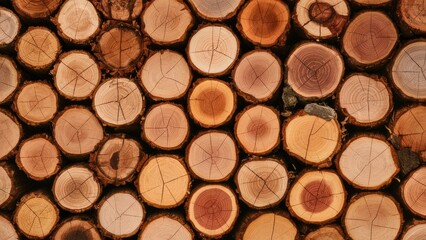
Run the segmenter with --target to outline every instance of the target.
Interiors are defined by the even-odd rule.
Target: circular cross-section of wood
[[[339,173],[348,183],[357,188],[370,190],[379,189],[389,184],[399,171],[399,167],[397,153],[389,142],[387,142],[383,136],[365,135],[360,135],[349,140],[343,148],[336,162]]]
[[[0,104],[5,102],[9,100],[12,96],[18,87],[18,85],[20,81],[20,73],[19,73],[16,65],[12,59],[13,58],[7,57],[9,56],[0,55]]]
[[[123,0],[100,0],[100,8],[99,10],[103,13],[105,17],[110,19],[122,21],[129,21],[136,20],[142,12],[143,6],[143,0],[121,1]]]
[[[263,102],[271,99],[281,84],[282,78],[281,60],[271,52],[263,50],[254,50],[242,56],[242,57],[236,65],[232,77],[239,94],[246,100],[250,102]]]
[[[93,114],[86,108],[79,106],[73,106],[58,114],[58,115],[53,124],[53,136],[60,149],[66,154],[77,155],[83,155],[94,151],[99,142],[103,139],[104,135],[103,129],[101,125],[94,114]]]
[[[237,59],[239,52],[239,41],[236,35],[232,31],[231,29],[224,25],[206,25],[195,31],[194,35],[189,40],[187,51],[188,58],[190,63],[195,70],[204,75],[213,76],[218,76],[226,74],[232,67]]]
[[[137,181],[138,190],[143,200],[149,205],[158,208],[171,208],[176,207],[183,203],[189,191],[191,180],[184,163],[179,157],[171,155],[155,155],[148,159],[142,168]]]
[[[186,152],[186,162],[190,171],[194,177],[198,178],[204,181],[209,181],[216,182],[225,181],[229,179],[235,170],[238,164],[238,150],[234,140],[230,134],[224,131],[218,131],[214,130],[212,131],[202,132],[189,143]]]
[[[157,148],[166,150],[179,149],[186,141],[189,135],[189,123],[182,107],[179,105],[171,103],[159,103],[161,104],[154,105],[148,112],[142,124],[142,136],[148,143]]]
[[[236,14],[237,10],[244,1],[242,0],[230,0],[226,1],[220,0],[213,0],[209,1],[199,0],[189,0],[189,2],[192,6],[197,14],[201,17],[207,20],[212,21],[222,21],[231,18]]]
[[[4,159],[10,155],[16,147],[22,135],[21,127],[17,120],[8,112],[0,108],[0,146],[2,146],[0,149],[0,160]]]
[[[145,222],[138,239],[141,240],[147,240],[151,239],[162,240],[193,240],[195,236],[191,228],[187,225],[182,217],[172,214],[165,213],[165,214],[160,213],[155,215],[150,218]]]
[[[280,139],[280,121],[278,112],[275,109],[265,105],[252,105],[243,110],[242,112],[237,115],[235,123],[234,132],[236,139],[245,152],[250,154],[263,155],[270,153],[278,146]]]
[[[87,167],[83,165],[73,165],[61,171],[56,177],[52,187],[52,190],[55,200],[61,208],[71,212],[77,212],[75,213],[83,212],[89,209],[94,205],[101,193],[101,187],[94,173]]]
[[[232,230],[233,226],[236,222],[239,211],[238,202],[234,192],[230,188],[223,185],[215,184],[208,185],[204,185],[194,190],[187,202],[187,218],[195,229],[203,235],[212,238],[218,238]]]
[[[183,56],[177,52],[169,50],[160,50],[146,60],[146,61],[139,76],[141,85],[147,94],[153,99],[157,101],[160,100],[174,100],[183,97],[186,93],[190,85],[192,78],[191,70]]]
[[[22,120],[28,124],[33,125],[37,125],[49,122],[55,115],[57,111],[58,105],[58,98],[56,93],[49,84],[40,81],[38,82],[26,82],[18,92],[15,99],[14,104],[15,109],[17,114],[20,118]]]
[[[0,214],[0,232],[2,237],[6,240],[18,240],[19,238],[18,234],[11,221],[7,218]]]
[[[287,60],[287,83],[295,92],[297,94],[304,99],[312,100],[319,99],[323,99],[333,94],[333,93],[339,84],[344,73],[344,62],[340,53],[335,49],[329,46],[312,42],[307,42],[296,47]]]
[[[354,240],[363,240],[368,239],[373,240],[388,239],[386,240],[398,239],[397,237],[403,225],[403,218],[402,213],[396,200],[382,193],[362,193],[352,198],[347,208],[347,210],[342,220],[342,222],[349,237]]]
[[[391,53],[398,39],[398,33],[395,26],[390,18],[383,13],[376,11],[366,11],[356,16],[349,24],[343,37],[343,51],[349,56],[349,60],[353,65],[361,67],[373,67],[385,60]]]
[[[144,207],[137,197],[136,194],[128,190],[120,190],[109,194],[99,202],[97,214],[99,226],[104,235],[114,238],[126,238],[135,235],[138,231],[143,222],[145,215]]]
[[[13,201],[14,196],[12,196],[13,192],[14,185],[15,185],[11,170],[7,165],[2,164],[1,166],[0,164],[0,207],[3,208]]]
[[[104,81],[95,91],[93,97],[93,108],[101,121],[110,126],[122,126],[129,125],[138,120],[144,108],[144,99],[138,86],[135,82],[127,78],[114,78]]]
[[[63,0],[14,0],[10,1],[12,2],[14,8],[18,14],[29,20],[34,19],[40,19],[49,17],[61,4]]]
[[[157,44],[173,44],[181,42],[185,40],[188,30],[192,27],[193,19],[190,9],[187,6],[182,0],[153,0],[147,4],[142,14],[143,31]]]
[[[386,79],[381,77],[363,74],[364,73],[357,73],[349,76],[343,83],[338,92],[338,104],[346,116],[349,117],[349,122],[355,125],[362,126],[376,126],[383,123],[391,112],[393,107],[392,100],[392,92],[388,86]]]
[[[100,240],[102,239],[94,223],[84,218],[76,217],[70,217],[61,223],[56,229],[51,238],[53,240]]]
[[[396,88],[404,97],[418,101],[426,101],[426,40],[417,40],[404,46],[399,52],[394,59],[391,68],[391,78]]]
[[[58,13],[54,21],[58,29],[59,35],[65,39],[71,42],[81,44],[87,44],[89,40],[95,37],[99,30],[100,24],[101,26],[101,21],[96,10],[91,1],[87,0],[68,0],[62,4]]]
[[[20,21],[17,15],[9,9],[1,7],[0,8],[0,30],[1,28],[0,37],[0,47],[5,47],[12,43],[16,38],[19,32],[21,26]]]
[[[189,115],[193,118],[195,122],[206,128],[212,128],[220,126],[230,121],[235,111],[236,107],[237,96],[228,83],[217,79],[209,79],[200,79],[195,82],[193,87],[190,91],[188,98],[188,107]]]
[[[83,100],[91,96],[94,90],[98,85],[101,80],[101,71],[99,66],[93,56],[85,51],[77,50],[73,50],[61,55],[58,62],[53,69],[52,74],[54,77],[54,84],[59,93],[66,98],[73,100]]]
[[[61,45],[56,35],[48,29],[44,27],[29,27],[27,31],[20,37],[16,45],[17,57],[18,61],[24,65],[24,66],[33,71],[46,71],[52,66],[59,54],[61,49]]]
[[[290,189],[287,201],[287,207],[292,215],[304,222],[312,224],[322,224],[333,221],[341,215],[346,201],[346,192],[343,184],[338,175],[331,171],[324,171],[314,170],[306,172],[299,177]]]
[[[291,155],[304,162],[315,166],[326,165],[331,165],[331,160],[338,150],[341,144],[341,130],[338,122],[335,118],[328,121],[320,117],[308,114],[301,110],[286,120],[283,127],[283,145],[285,150]]]
[[[50,201],[46,194],[39,192],[32,192],[22,197],[19,204],[17,205],[16,210],[14,214],[14,221],[18,229],[27,237],[31,239],[43,239],[47,237],[53,230],[59,220],[59,210],[52,201]]]
[[[426,198],[423,193],[426,191],[426,167],[421,167],[416,170],[410,174],[401,187],[401,194],[403,201],[410,211],[417,215],[421,216],[422,218],[426,217]]]
[[[353,2],[360,5],[365,6],[381,5],[386,4],[392,2],[392,0],[352,0],[352,2]]]
[[[243,7],[238,16],[238,24],[237,26],[243,36],[255,45],[259,45],[263,47],[270,47],[276,45],[284,45],[286,41],[286,35],[290,27],[290,10],[285,2],[278,0],[250,0]]]
[[[408,226],[404,232],[401,237],[401,240],[421,240],[426,238],[426,222],[422,221],[419,222],[415,221],[413,221],[415,222]]]
[[[342,231],[341,228],[335,225],[328,225],[311,232],[306,236],[305,240],[345,240],[345,236]]]
[[[421,0],[400,0],[402,1],[398,1],[398,15],[407,26],[416,32],[425,33],[426,33],[426,2],[425,2]]]
[[[236,184],[240,198],[244,202],[249,206],[256,209],[261,209],[273,207],[280,203],[283,199],[287,191],[289,178],[287,170],[283,163],[279,160],[271,158],[255,158],[249,160],[243,161],[236,174],[234,180]]]
[[[18,152],[16,156],[16,162],[19,168],[24,171],[29,178],[39,181],[47,179],[54,175],[59,171],[61,164],[61,157],[60,152],[56,146],[50,141],[48,135],[36,135],[22,142],[19,148]]]

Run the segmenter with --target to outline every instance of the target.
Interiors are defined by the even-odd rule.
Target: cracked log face
[[[419,221],[421,222],[414,221],[413,223],[408,226],[404,232],[401,237],[402,240],[421,240],[426,238],[426,223],[423,221]]]
[[[20,79],[20,74],[16,65],[12,59],[6,56],[2,55],[0,55],[0,104],[7,102],[11,98],[18,87],[18,86]]]
[[[225,1],[221,0],[212,0],[208,1],[200,0],[189,0],[189,2],[192,6],[197,14],[201,17],[207,20],[214,21],[222,21],[231,18],[236,14],[237,10],[244,1],[240,0],[229,0]]]
[[[391,144],[385,140],[385,137],[377,135],[360,135],[349,140],[343,148],[340,155],[337,158],[337,169],[342,177],[351,185],[357,188],[365,190],[377,190],[389,184],[399,171],[399,167],[397,154]]]
[[[342,230],[339,226],[335,225],[328,225],[330,226],[325,226],[318,229],[309,233],[306,237],[305,240],[345,240],[345,238]]]
[[[139,17],[142,11],[143,7],[143,0],[132,0],[128,1],[118,0],[101,0],[100,10],[104,15],[107,18],[115,20],[124,21],[129,21],[134,20]]]
[[[101,230],[105,235],[114,238],[124,238],[132,236],[136,234],[142,224],[145,215],[145,211],[143,205],[132,191],[123,189],[111,193],[104,197],[99,204],[97,208],[98,209],[97,213],[98,223]]]
[[[18,17],[15,13],[10,10],[6,8],[0,7],[0,48],[9,46],[12,42],[14,42],[18,35],[21,26],[20,21]]]
[[[243,201],[250,207],[257,209],[269,208],[275,206],[283,200],[288,187],[288,173],[283,163],[279,160],[271,158],[254,158],[254,159],[243,161],[239,168],[234,178],[240,198]]]
[[[187,218],[191,223],[194,228],[204,236],[211,238],[218,238],[232,230],[233,226],[236,222],[239,210],[238,202],[234,192],[228,187],[218,184],[207,184],[209,185],[204,185],[194,190],[188,200],[186,205],[187,211]]]
[[[346,231],[350,238],[354,240],[371,240],[390,239],[388,240],[396,239],[402,227],[403,218],[402,213],[397,203],[393,198],[381,193],[362,193],[352,198],[347,208],[347,211],[342,221]]]
[[[229,179],[235,170],[238,164],[238,150],[235,141],[229,133],[222,131],[210,131],[204,132],[194,138],[189,144],[186,150],[186,157],[185,159],[190,171],[194,177],[198,178],[204,181],[210,181],[214,182],[225,181]]]
[[[237,36],[227,26],[218,24],[214,25],[206,25],[195,31],[195,33],[189,40],[187,47],[187,53],[191,66],[202,75],[215,76],[220,76],[226,74],[232,67],[237,59],[239,52],[239,41]]]
[[[399,15],[404,23],[410,28],[416,32],[425,33],[426,33],[426,2],[421,0],[402,0],[398,2],[399,6],[398,7]]]
[[[405,97],[409,99],[421,101],[426,101],[426,41],[422,40],[416,40],[403,47],[396,56],[393,61],[391,68],[391,78],[397,90]]]
[[[100,240],[102,239],[94,223],[90,221],[83,218],[75,217],[70,217],[61,223],[56,229],[51,238],[53,240]]]
[[[423,195],[426,190],[426,167],[421,167],[411,173],[409,177],[405,181],[401,187],[401,195],[403,199],[404,204],[407,206],[410,211],[417,215],[421,217],[426,217],[426,197]]]
[[[147,59],[139,74],[139,78],[141,85],[150,98],[156,101],[165,100],[173,100],[181,98],[186,94],[192,80],[192,73],[184,57],[180,53],[169,50],[161,50]]]
[[[19,238],[19,237],[11,221],[7,218],[2,215],[0,215],[0,233],[1,233],[3,238],[7,240],[18,240]]]
[[[8,112],[0,108],[0,146],[2,146],[0,149],[0,160],[4,159],[10,155],[16,147],[22,135],[21,127],[16,119]]]
[[[228,123],[231,119],[235,111],[237,98],[230,85],[226,82],[216,79],[199,79],[194,84],[188,96],[188,110],[189,114],[194,120],[197,123],[203,127],[208,128],[214,128]]]
[[[148,159],[142,168],[136,183],[139,192],[143,200],[149,205],[158,208],[173,208],[178,206],[183,203],[189,191],[191,179],[188,173],[184,163],[179,157],[172,155],[156,155]]]
[[[152,216],[145,222],[138,239],[141,240],[153,239],[160,240],[193,240],[195,236],[193,232],[190,227],[186,224],[184,219],[180,216],[176,215],[160,213]]]
[[[14,183],[15,185],[13,175],[10,168],[6,165],[2,164],[1,166],[0,164],[0,207],[3,208],[8,205],[14,200],[13,191],[14,186],[15,188]]]
[[[243,225],[242,229],[237,237],[238,240],[257,240],[261,239],[280,240],[286,239],[287,240],[293,240],[298,239],[298,231],[295,224],[293,222],[288,216],[282,213],[278,212],[267,212],[265,213],[261,213],[253,218],[249,217],[247,219],[247,226]]]
[[[174,44],[179,43],[185,40],[188,30],[192,27],[193,19],[190,9],[187,6],[182,0],[153,0],[147,5],[142,14],[142,19],[143,31],[157,44]]]
[[[62,1],[63,0],[13,0],[11,1],[16,12],[24,18],[29,20],[36,19],[40,19],[47,18],[61,5]]]
[[[291,214],[295,217],[306,223],[313,224],[323,224],[332,221],[340,216],[346,201],[346,193],[342,182],[337,174],[331,171],[317,171],[315,170],[306,172],[299,177],[291,188],[287,200],[287,206]]]
[[[337,50],[329,46],[311,42],[306,42],[295,48],[288,58],[286,63],[288,72],[287,81],[288,85],[294,90],[296,94],[303,99],[312,100],[323,99],[333,94],[339,84],[344,73],[344,62],[342,57]]]
[[[243,37],[250,41],[252,44],[264,47],[270,47],[276,44],[280,45],[284,45],[286,40],[286,35],[290,27],[290,11],[287,5],[283,1],[275,0],[250,0],[243,7],[238,16],[238,27]]]

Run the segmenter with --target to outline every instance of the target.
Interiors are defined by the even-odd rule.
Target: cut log
[[[391,79],[399,94],[408,99],[418,101],[426,101],[426,70],[425,66],[426,52],[426,40],[415,40],[407,44],[398,52],[391,65]]]
[[[46,134],[39,134],[41,135],[36,135],[23,141],[20,145],[18,152],[16,155],[16,163],[19,168],[30,178],[37,181],[42,181],[49,178],[54,175],[58,172],[61,166],[62,162],[60,152],[56,146],[51,142],[50,137]]]
[[[419,0],[403,0],[399,1],[398,0],[397,13],[398,16],[407,27],[416,33],[426,33],[426,2]]]
[[[386,5],[393,2],[391,1],[393,0],[352,0],[353,3],[364,7],[379,6]]]
[[[141,85],[150,98],[156,101],[163,100],[173,100],[181,98],[186,94],[192,80],[192,73],[184,57],[180,53],[169,50],[160,50],[146,60],[146,61],[140,72],[139,77]]]
[[[297,228],[295,224],[288,215],[289,214],[279,211],[275,211],[271,212],[260,212],[248,215],[243,221],[240,228],[236,234],[236,240],[257,240],[261,239],[280,240],[294,240],[298,239],[298,232]]]
[[[121,189],[111,192],[105,196],[98,205],[97,218],[99,227],[104,235],[116,239],[129,237],[135,235],[138,231],[143,222],[145,215],[144,205],[140,201],[137,196],[133,191],[125,189]]]
[[[11,45],[16,39],[19,33],[21,26],[20,21],[18,17],[14,12],[7,8],[1,7],[0,8],[0,27],[1,31],[0,36],[0,48],[5,48]]]
[[[8,240],[18,240],[19,238],[18,234],[10,219],[2,214],[0,214],[0,232],[3,239]]]
[[[80,213],[85,211],[91,209],[100,196],[101,194],[101,186],[94,173],[85,165],[79,164],[69,166],[61,171],[56,177],[52,187],[53,196],[58,205],[64,210],[76,213]]]
[[[191,182],[191,179],[182,159],[174,155],[154,155],[147,160],[142,168],[136,183],[139,192],[144,202],[151,206],[163,209],[173,208],[182,204],[188,195]]]
[[[59,210],[55,205],[50,199],[46,193],[39,191],[35,191],[37,192],[32,192],[22,197],[19,204],[17,205],[16,210],[14,214],[14,222],[21,233],[25,235],[27,238],[34,239],[43,239],[47,238],[54,229],[59,220]]]
[[[302,100],[312,100],[325,99],[333,94],[340,82],[345,70],[344,62],[340,53],[333,47],[327,45],[311,42],[305,42],[294,49],[287,60],[287,83]]]
[[[394,177],[398,174],[399,170],[398,155],[390,143],[386,141],[385,137],[379,135],[365,134],[361,134],[350,139],[342,149],[340,154],[336,159],[336,167],[341,177],[347,181],[351,185],[357,188],[365,190],[376,190],[384,187],[390,184]]]
[[[186,148],[185,160],[190,172],[194,177],[202,180],[203,181],[217,182],[226,181],[232,176],[236,169],[238,164],[238,149],[232,136],[228,132],[215,130],[203,132],[193,138]]]
[[[401,237],[401,240],[418,240],[425,239],[426,237],[426,223],[423,219],[423,221],[415,221],[407,226],[403,233]]]
[[[296,5],[294,19],[299,28],[301,28],[307,36],[317,40],[324,39],[334,38],[340,35],[349,19],[349,13],[350,11],[349,6],[346,0],[319,1],[313,0],[299,0]]]
[[[345,240],[345,236],[342,230],[339,226],[335,225],[328,225],[311,232],[306,236],[305,240]]]
[[[48,71],[55,61],[60,53],[61,49],[61,45],[56,35],[48,29],[44,27],[29,27],[27,31],[20,37],[16,45],[17,59],[20,63],[30,71],[39,72],[43,72]]]
[[[127,21],[132,21],[137,19],[141,13],[143,8],[143,0],[132,0],[128,1],[116,0],[100,0],[100,3],[98,3],[98,8],[103,14],[107,18],[112,20]]]
[[[337,98],[338,99],[337,103],[346,117],[348,117],[348,122],[355,125],[372,127],[380,125],[386,121],[393,108],[393,98],[391,89],[388,87],[386,79],[382,77],[360,73],[356,73],[350,75],[343,83],[338,91]]]
[[[101,21],[94,5],[88,0],[66,0],[61,6],[56,16],[53,20],[57,27],[58,33],[63,39],[72,43],[81,44],[88,44],[90,40],[94,38],[100,30]]]
[[[107,138],[102,144],[97,152],[91,156],[90,162],[92,170],[95,170],[99,179],[104,185],[108,184],[112,184],[117,186],[124,185],[129,182],[133,181],[137,172],[141,169],[141,164],[145,158],[145,154],[142,150],[138,141],[128,138],[123,134],[118,135],[113,135]]]
[[[228,83],[217,79],[205,78],[196,81],[193,86],[188,95],[188,110],[189,114],[194,121],[205,128],[214,128],[228,123],[231,119],[235,111],[237,103],[237,96]]]
[[[353,66],[361,69],[378,67],[387,61],[395,46],[398,39],[398,33],[394,24],[390,18],[382,12],[376,11],[366,11],[359,14],[350,22],[343,37],[343,51],[347,54],[349,63]]]
[[[311,165],[320,167],[325,166],[331,166],[333,156],[339,151],[341,143],[341,135],[342,135],[339,124],[336,118],[329,120],[324,119],[318,116],[308,114],[303,109],[287,119],[283,126],[282,132],[283,138],[283,148],[292,156],[303,162]]]
[[[101,80],[101,70],[94,57],[90,54],[84,51],[78,50],[72,50],[59,56],[59,59],[51,72],[53,76],[55,86],[59,93],[66,98],[72,100],[83,100],[91,96],[94,90],[98,85]]]
[[[238,15],[238,21],[237,26],[243,37],[253,44],[265,47],[271,47],[276,45],[283,46],[286,41],[286,35],[290,28],[290,10],[285,2],[277,0],[249,0],[242,8],[242,9]]]
[[[151,146],[165,150],[169,150],[180,149],[181,147],[186,141],[189,136],[189,123],[182,106],[172,103],[165,102],[165,103],[156,104],[149,110],[142,122],[142,138],[150,144]]]
[[[301,174],[291,188],[287,198],[287,207],[292,215],[303,222],[310,224],[325,224],[333,221],[341,215],[346,201],[346,192],[342,182],[337,174],[330,170],[312,170]]]
[[[253,105],[246,108],[236,116],[234,131],[235,136],[239,144],[247,154],[264,155],[271,153],[279,144],[280,138],[279,128],[280,130],[280,119],[277,110],[271,107],[264,105]]]
[[[58,226],[54,232],[51,237],[52,240],[100,240],[102,239],[95,225],[89,218],[85,217],[78,216],[74,216],[69,218],[65,220]]]
[[[159,240],[194,240],[195,236],[192,230],[186,223],[184,219],[180,216],[175,214],[165,213],[160,213],[150,217],[144,224],[138,239],[141,240],[148,240],[152,239]]]
[[[282,75],[281,62],[278,57],[269,51],[263,50],[254,50],[243,55],[234,69],[232,76],[233,81],[238,92],[246,101],[253,102],[264,102],[272,98],[280,86],[282,79]]]
[[[217,239],[231,231],[237,219],[239,211],[239,207],[236,195],[230,188],[224,185],[217,184],[201,185],[194,190],[193,190],[186,204],[187,218],[192,225],[202,236],[210,238]]]
[[[10,210],[15,209],[17,200],[19,199],[30,186],[25,180],[25,176],[19,170],[16,166],[5,162],[0,162],[0,209]]]
[[[224,75],[229,72],[237,59],[240,50],[240,46],[238,38],[229,27],[219,24],[211,24],[209,25],[204,25],[193,34],[188,41],[187,50],[187,55],[191,66],[197,71],[203,75],[207,75],[211,77]]]
[[[12,58],[9,57],[4,55],[0,55],[0,104],[4,103],[10,100],[17,89],[21,79],[21,74]]]
[[[256,209],[264,209],[276,206],[283,200],[288,188],[289,182],[289,178],[287,170],[282,161],[274,158],[254,158],[244,161],[243,161],[235,175],[234,179],[240,199],[250,207]]]
[[[192,6],[197,15],[204,19],[211,21],[223,21],[233,17],[237,12],[238,8],[245,2],[242,0],[232,0],[224,2],[225,1],[219,0],[206,1],[200,0],[189,0],[189,2]]]
[[[23,134],[22,131],[21,126],[16,118],[7,111],[0,108],[0,146],[2,146],[0,149],[0,160],[3,160],[13,154],[16,147]]]
[[[145,100],[137,84],[133,81],[127,78],[111,78],[100,84],[93,94],[93,109],[100,120],[106,125],[115,127],[124,126],[129,126],[138,120],[144,109]]]
[[[426,167],[423,166],[414,171],[409,175],[401,186],[401,194],[403,202],[411,212],[423,218],[426,218],[426,197],[423,195],[426,190]]]
[[[15,111],[20,119],[29,125],[39,125],[47,123],[51,121],[57,112],[58,106],[58,97],[56,93],[50,85],[45,82],[41,81],[33,82],[26,81],[22,86],[15,96],[15,99],[13,104]]]
[[[393,134],[398,140],[398,144],[400,148],[410,148],[412,152],[416,153],[426,162],[426,138],[423,137],[426,133],[426,106],[418,106],[413,106],[404,108],[399,110],[395,115],[395,119],[391,125],[391,127]]]
[[[84,107],[75,105],[75,106],[67,107],[63,112],[59,113],[53,122],[53,136],[58,146],[64,154],[73,156],[79,156],[88,154],[95,150],[100,141],[104,138],[104,132],[101,125],[93,113]]]
[[[12,4],[15,10],[20,16],[29,21],[41,19],[47,19],[61,4],[63,0],[11,0]]]
[[[392,197],[379,192],[375,193],[361,193],[352,198],[343,217],[342,222],[347,233],[352,240],[363,240],[367,239],[374,240],[386,239],[388,240],[397,239],[403,225],[403,216],[400,207],[396,200]]]
[[[180,43],[184,41],[189,30],[193,24],[193,18],[190,10],[183,0],[152,0],[146,5],[141,17],[142,25],[143,25],[142,29],[152,40],[155,44],[166,45]]]

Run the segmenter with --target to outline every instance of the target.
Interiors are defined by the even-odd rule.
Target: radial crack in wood
[[[9,57],[4,55],[0,55],[0,104],[4,103],[10,100],[17,89],[20,81],[21,79],[21,75],[15,63],[12,58]]]
[[[421,0],[402,0],[398,1],[398,5],[397,9],[400,19],[411,29],[415,32],[422,33],[426,33],[426,2]]]
[[[102,240],[101,236],[98,231],[95,224],[90,220],[84,217],[79,217],[75,216],[67,219],[62,222],[56,229],[51,238],[53,240]]]
[[[11,0],[12,4],[16,12],[24,18],[24,19],[29,21],[34,20],[43,19],[47,18],[52,15],[61,4],[63,0]]]
[[[14,12],[7,8],[1,7],[0,8],[0,48],[2,48],[10,46],[16,39],[19,33],[21,26],[20,21],[18,17]]]
[[[31,185],[26,183],[24,177],[25,177],[22,173],[16,166],[3,161],[0,164],[0,209],[7,210],[11,210],[16,208],[16,202]]]
[[[401,186],[401,195],[404,203],[410,211],[419,216],[423,218],[426,217],[426,197],[423,195],[426,191],[426,182],[425,178],[426,176],[426,167],[420,167],[409,175]]]

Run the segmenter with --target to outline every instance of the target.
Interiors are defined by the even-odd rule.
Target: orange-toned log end
[[[0,55],[0,104],[4,103],[10,100],[17,89],[20,81],[21,75],[15,63],[12,58],[9,57],[4,55]]]
[[[389,196],[379,192],[377,193],[362,193],[352,198],[342,219],[342,223],[349,237],[354,240],[377,239],[387,239],[392,240],[399,239],[398,237],[403,225],[403,217],[402,212],[396,200]]]
[[[179,43],[184,41],[189,30],[192,26],[193,22],[193,18],[190,10],[183,0],[153,0],[147,4],[142,14],[141,20],[143,27],[143,31],[152,39],[154,43],[165,45]]]
[[[425,179],[426,175],[426,167],[421,167],[416,170],[409,175],[401,187],[401,193],[404,203],[410,211],[417,215],[422,217],[422,218],[426,217],[426,198],[423,194],[424,191],[426,191],[426,183]]]
[[[377,6],[384,5],[388,4],[392,2],[392,0],[352,0],[353,3],[363,6],[367,7],[370,6]]]
[[[424,1],[420,0],[402,0],[398,2],[398,14],[406,25],[415,32],[422,33],[426,33],[426,4]]]
[[[99,9],[103,13],[105,17],[112,20],[127,21],[131,21],[137,19],[141,13],[143,8],[143,0],[132,0],[128,1],[116,0],[101,0]]]
[[[337,174],[331,171],[314,171],[316,170],[306,172],[300,176],[290,190],[287,201],[287,207],[292,215],[304,222],[312,224],[322,224],[330,222],[337,218],[342,214],[344,205],[346,200],[346,193],[342,182]]]
[[[382,64],[382,62],[387,60],[395,46],[398,39],[398,33],[394,24],[390,18],[383,13],[376,11],[366,11],[357,15],[349,24],[343,37],[343,43],[342,43],[344,52],[348,55],[350,63],[356,67],[365,67],[372,68]]]
[[[172,208],[181,205],[188,195],[191,181],[190,177],[184,163],[181,158],[173,155],[156,155],[149,158],[143,166],[136,183],[139,192],[142,198],[148,205],[163,209]]]
[[[13,240],[18,240],[19,238],[18,234],[15,228],[9,218],[4,216],[5,215],[0,214],[0,231],[1,235],[4,239]]]
[[[47,18],[61,5],[62,1],[63,0],[11,0],[12,4],[17,13],[27,20],[42,19]]]
[[[343,58],[337,50],[329,46],[312,42],[308,42],[302,44],[295,48],[288,58],[287,63],[288,74],[287,81],[288,85],[292,88],[299,97],[309,100],[323,99],[333,94],[341,80],[345,70]]]
[[[22,131],[21,126],[16,118],[7,111],[0,108],[0,146],[2,146],[0,149],[0,160],[6,159],[8,157],[13,153],[19,142],[19,141],[23,134]]]
[[[234,192],[230,188],[223,185],[215,184],[208,185],[204,185],[193,191],[187,203],[187,218],[196,230],[206,237],[213,238],[219,238],[223,235],[231,231],[236,221],[239,210],[237,199]]]
[[[235,123],[234,132],[236,138],[239,144],[247,154],[264,155],[270,153],[278,146],[280,139],[280,135],[279,131],[280,127],[280,121],[278,113],[275,109],[265,105],[254,105],[248,107],[238,115],[237,115]]]
[[[94,223],[90,220],[85,218],[79,217],[70,217],[62,222],[56,229],[51,238],[53,240],[100,240],[102,239]]]
[[[196,237],[195,236],[191,228],[186,223],[184,219],[179,215],[172,214],[168,213],[160,213],[150,217],[144,224],[138,239],[140,240],[153,239],[163,240],[164,239],[192,240]]]
[[[187,117],[184,112],[182,106],[168,102],[155,105],[150,109],[143,120],[142,127],[142,138],[146,140],[151,146],[165,150],[179,149],[186,141],[189,135],[189,123]]]
[[[0,48],[2,48],[10,46],[16,39],[19,33],[21,26],[20,20],[16,14],[8,8],[0,7],[0,29],[3,29],[0,33]]]
[[[343,148],[336,161],[337,169],[341,175],[348,183],[357,188],[370,190],[379,189],[389,184],[399,171],[399,166],[397,154],[391,144],[385,140],[385,137],[378,135],[359,135],[349,140]]]
[[[270,47],[276,45],[284,45],[286,41],[286,35],[290,27],[290,10],[285,2],[277,0],[249,0],[243,7],[238,16],[238,27],[243,37],[255,45],[258,45],[264,47]]]
[[[391,90],[387,84],[387,80],[381,77],[359,73],[349,76],[342,84],[337,96],[338,104],[342,110],[342,111],[348,118],[349,123],[360,126],[376,126],[382,124],[387,119],[393,108],[393,98]]]
[[[209,181],[216,182],[228,180],[234,172],[238,164],[238,150],[235,141],[229,133],[222,131],[213,130],[213,131],[202,132],[189,143],[186,152],[186,162],[191,173],[196,177],[204,181]]]
[[[425,239],[426,237],[426,223],[424,220],[418,221],[415,220],[407,226],[406,227],[403,234],[401,236],[401,240],[418,240]]]
[[[231,18],[236,14],[238,9],[244,2],[243,0],[231,0],[226,2],[226,4],[220,0],[213,0],[209,1],[199,0],[189,0],[189,2],[192,6],[197,14],[201,17],[207,20],[212,21],[222,21]]]
[[[246,100],[250,102],[263,102],[272,98],[281,84],[282,78],[281,60],[271,52],[262,50],[255,50],[245,54],[236,65],[232,77],[234,83],[240,95]]]
[[[289,178],[287,170],[282,161],[277,159],[269,158],[254,158],[245,161],[241,164],[234,178],[235,183],[237,187],[240,199],[250,207],[256,209],[263,209],[275,206],[283,200],[287,191]]]
[[[22,177],[24,177],[18,169],[13,165],[3,161],[0,164],[0,209],[9,210],[16,208],[16,202],[22,194],[24,189],[26,188],[22,188]],[[0,227],[1,229],[1,224]]]
[[[237,98],[235,93],[229,84],[223,81],[216,79],[199,79],[194,83],[194,87],[190,90],[188,98],[188,108],[189,114],[197,123],[206,128],[214,128],[225,124],[230,121],[235,111]]]
[[[305,240],[345,240],[345,236],[342,230],[339,226],[335,225],[328,225],[311,232],[306,236]]]

